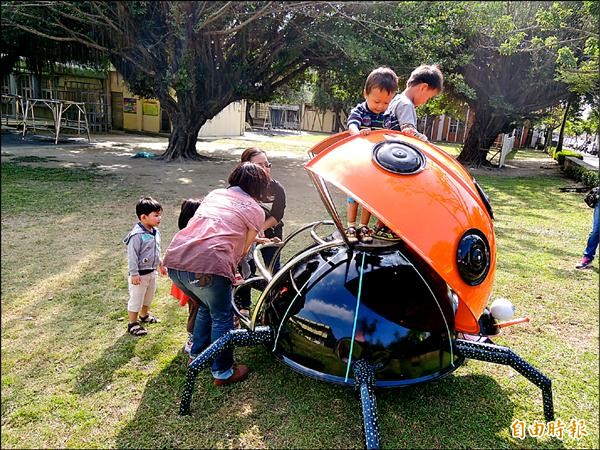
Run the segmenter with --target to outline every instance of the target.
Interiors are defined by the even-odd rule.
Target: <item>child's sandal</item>
[[[128,333],[134,336],[138,337],[143,336],[147,334],[147,330],[140,325],[139,322],[128,323]]]
[[[363,243],[372,243],[373,241],[372,237],[371,236],[371,230],[366,226],[362,226],[358,231],[358,239]]]
[[[143,323],[160,323],[160,319],[157,318],[149,313],[145,316],[141,316],[139,317],[139,321]]]
[[[351,226],[345,230],[345,233],[349,243],[353,244],[358,242],[357,231],[355,227]]]
[[[388,228],[384,226],[375,231],[374,236],[375,238],[383,240],[394,241],[401,240],[399,236],[398,236]]]

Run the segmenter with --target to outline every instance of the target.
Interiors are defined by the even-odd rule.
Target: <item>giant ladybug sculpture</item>
[[[365,443],[367,448],[379,448],[380,442],[374,389],[403,387],[439,379],[454,371],[468,358],[511,366],[541,389],[546,421],[554,420],[551,381],[507,347],[494,345],[488,336],[498,334],[500,327],[524,321],[498,322],[487,308],[494,280],[496,256],[492,209],[484,192],[471,175],[456,160],[434,145],[388,130],[378,130],[366,135],[350,136],[347,132],[331,136],[310,149],[311,159],[305,167],[333,220],[305,225],[276,246],[278,253],[302,232],[309,232],[313,243],[290,259],[275,273],[261,262],[257,248],[255,258],[260,275],[244,282],[262,291],[250,321],[241,315],[234,303],[234,310],[244,327],[230,332],[213,343],[189,365],[180,408],[180,414],[189,414],[194,382],[200,370],[205,367],[225,348],[263,344],[282,362],[301,374],[328,382],[357,387],[361,402]],[[397,240],[375,240],[369,244],[348,242],[327,184],[334,186],[366,207],[398,236]],[[323,237],[321,228],[335,226],[335,231]]]

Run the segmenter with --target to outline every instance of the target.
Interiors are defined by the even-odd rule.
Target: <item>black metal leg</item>
[[[362,410],[363,425],[363,429],[365,441],[365,447],[368,449],[380,449],[380,437],[376,401],[374,390],[375,383],[374,366],[363,360],[358,360],[352,364],[353,371],[357,389],[359,390]]]
[[[455,348],[465,357],[505,365],[509,365],[520,373],[526,378],[541,389],[543,398],[543,405],[545,418],[548,422],[554,420],[554,411],[551,384],[551,380],[530,364],[524,360],[509,348],[495,345],[468,341],[457,339],[453,341]]]
[[[188,366],[187,374],[182,396],[179,414],[184,415],[189,414],[191,401],[196,377],[200,371],[214,360],[223,351],[230,348],[249,346],[270,342],[273,338],[273,334],[271,328],[267,326],[261,326],[252,331],[241,329],[231,330],[213,343],[194,359],[192,363]]]

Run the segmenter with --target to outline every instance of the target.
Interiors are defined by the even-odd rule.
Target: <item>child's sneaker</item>
[[[392,241],[401,240],[399,236],[398,236],[386,226],[383,226],[379,228],[374,232],[373,237],[377,238],[378,239]]]
[[[358,242],[357,231],[355,227],[351,226],[345,230],[345,233],[349,243],[353,244]]]
[[[581,270],[591,268],[593,259],[588,257],[584,256],[581,261],[576,267],[576,269],[580,269]]]
[[[370,229],[366,226],[363,226],[359,228],[358,233],[358,239],[359,239],[361,243],[372,243],[373,241],[371,234],[372,233]]]

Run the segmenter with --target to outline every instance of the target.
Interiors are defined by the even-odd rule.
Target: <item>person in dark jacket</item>
[[[265,211],[266,217],[263,227],[264,237],[276,242],[283,240],[283,224],[282,220],[284,215],[286,204],[286,197],[284,188],[279,182],[271,177],[271,169],[272,165],[269,161],[266,152],[257,148],[251,147],[245,150],[241,156],[241,162],[251,162],[260,166],[266,171],[270,178],[269,186],[266,197],[262,199],[260,203]],[[236,300],[242,314],[249,317],[249,311],[251,303],[251,291],[249,286],[238,289]],[[252,249],[245,261],[248,265],[248,270],[241,269],[240,271],[245,279],[254,276],[256,272],[256,268],[253,258],[252,260]],[[269,247],[262,250],[263,259],[267,267],[272,263],[277,247]],[[280,267],[280,261],[278,256],[273,265],[273,273],[277,272]]]

